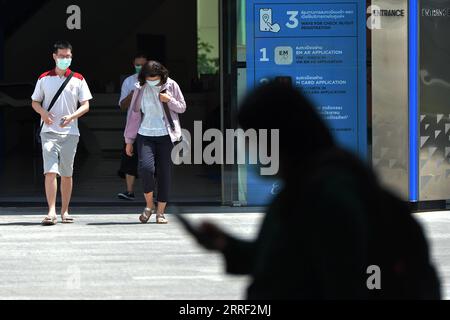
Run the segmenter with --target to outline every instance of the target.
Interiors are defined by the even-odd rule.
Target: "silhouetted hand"
[[[224,251],[226,247],[227,243],[227,234],[220,228],[214,224],[209,222],[202,222],[198,228],[198,235],[196,238],[200,245],[209,250],[220,251]]]

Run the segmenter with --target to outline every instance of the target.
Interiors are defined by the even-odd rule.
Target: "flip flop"
[[[50,217],[48,216],[40,223],[44,226],[53,226],[57,224],[57,217]]]
[[[143,213],[140,215],[139,219],[142,224],[147,224],[151,217],[154,212],[154,209],[145,209]]]
[[[73,224],[74,222],[74,218],[70,217],[72,216],[66,217],[63,216],[62,219],[62,223],[65,224]]]
[[[156,223],[159,224],[168,224],[168,220],[165,218],[164,214],[157,214]]]

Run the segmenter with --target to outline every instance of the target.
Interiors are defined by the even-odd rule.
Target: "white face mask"
[[[148,80],[145,82],[147,82],[149,86],[154,87],[158,86],[159,85],[161,81],[159,80],[152,81]]]

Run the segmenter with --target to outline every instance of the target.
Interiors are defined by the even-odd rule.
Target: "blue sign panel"
[[[312,0],[307,3],[297,0],[247,0],[247,74],[249,90],[261,84],[271,80],[289,81],[303,90],[317,107],[319,112],[328,124],[336,139],[341,145],[366,157],[367,149],[366,74],[366,6],[359,1]],[[248,174],[248,203],[256,205],[266,204],[278,188],[277,182],[262,178],[251,169]]]

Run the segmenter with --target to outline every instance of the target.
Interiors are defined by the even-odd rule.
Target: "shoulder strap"
[[[59,98],[61,94],[70,81],[74,75],[74,72],[72,71],[61,86],[53,98],[47,110],[48,112],[52,109]],[[41,128],[42,130],[43,126],[44,123],[41,124]]]
[[[163,107],[167,118],[170,126],[173,132],[174,130],[175,132],[175,125],[173,119],[171,115],[170,110],[167,103],[162,102]],[[161,93],[165,93],[168,91],[165,89],[160,92]]]
[[[50,111],[53,107],[63,91],[67,85],[74,75],[74,72],[72,71],[61,86],[53,98],[51,102],[47,111]]]

